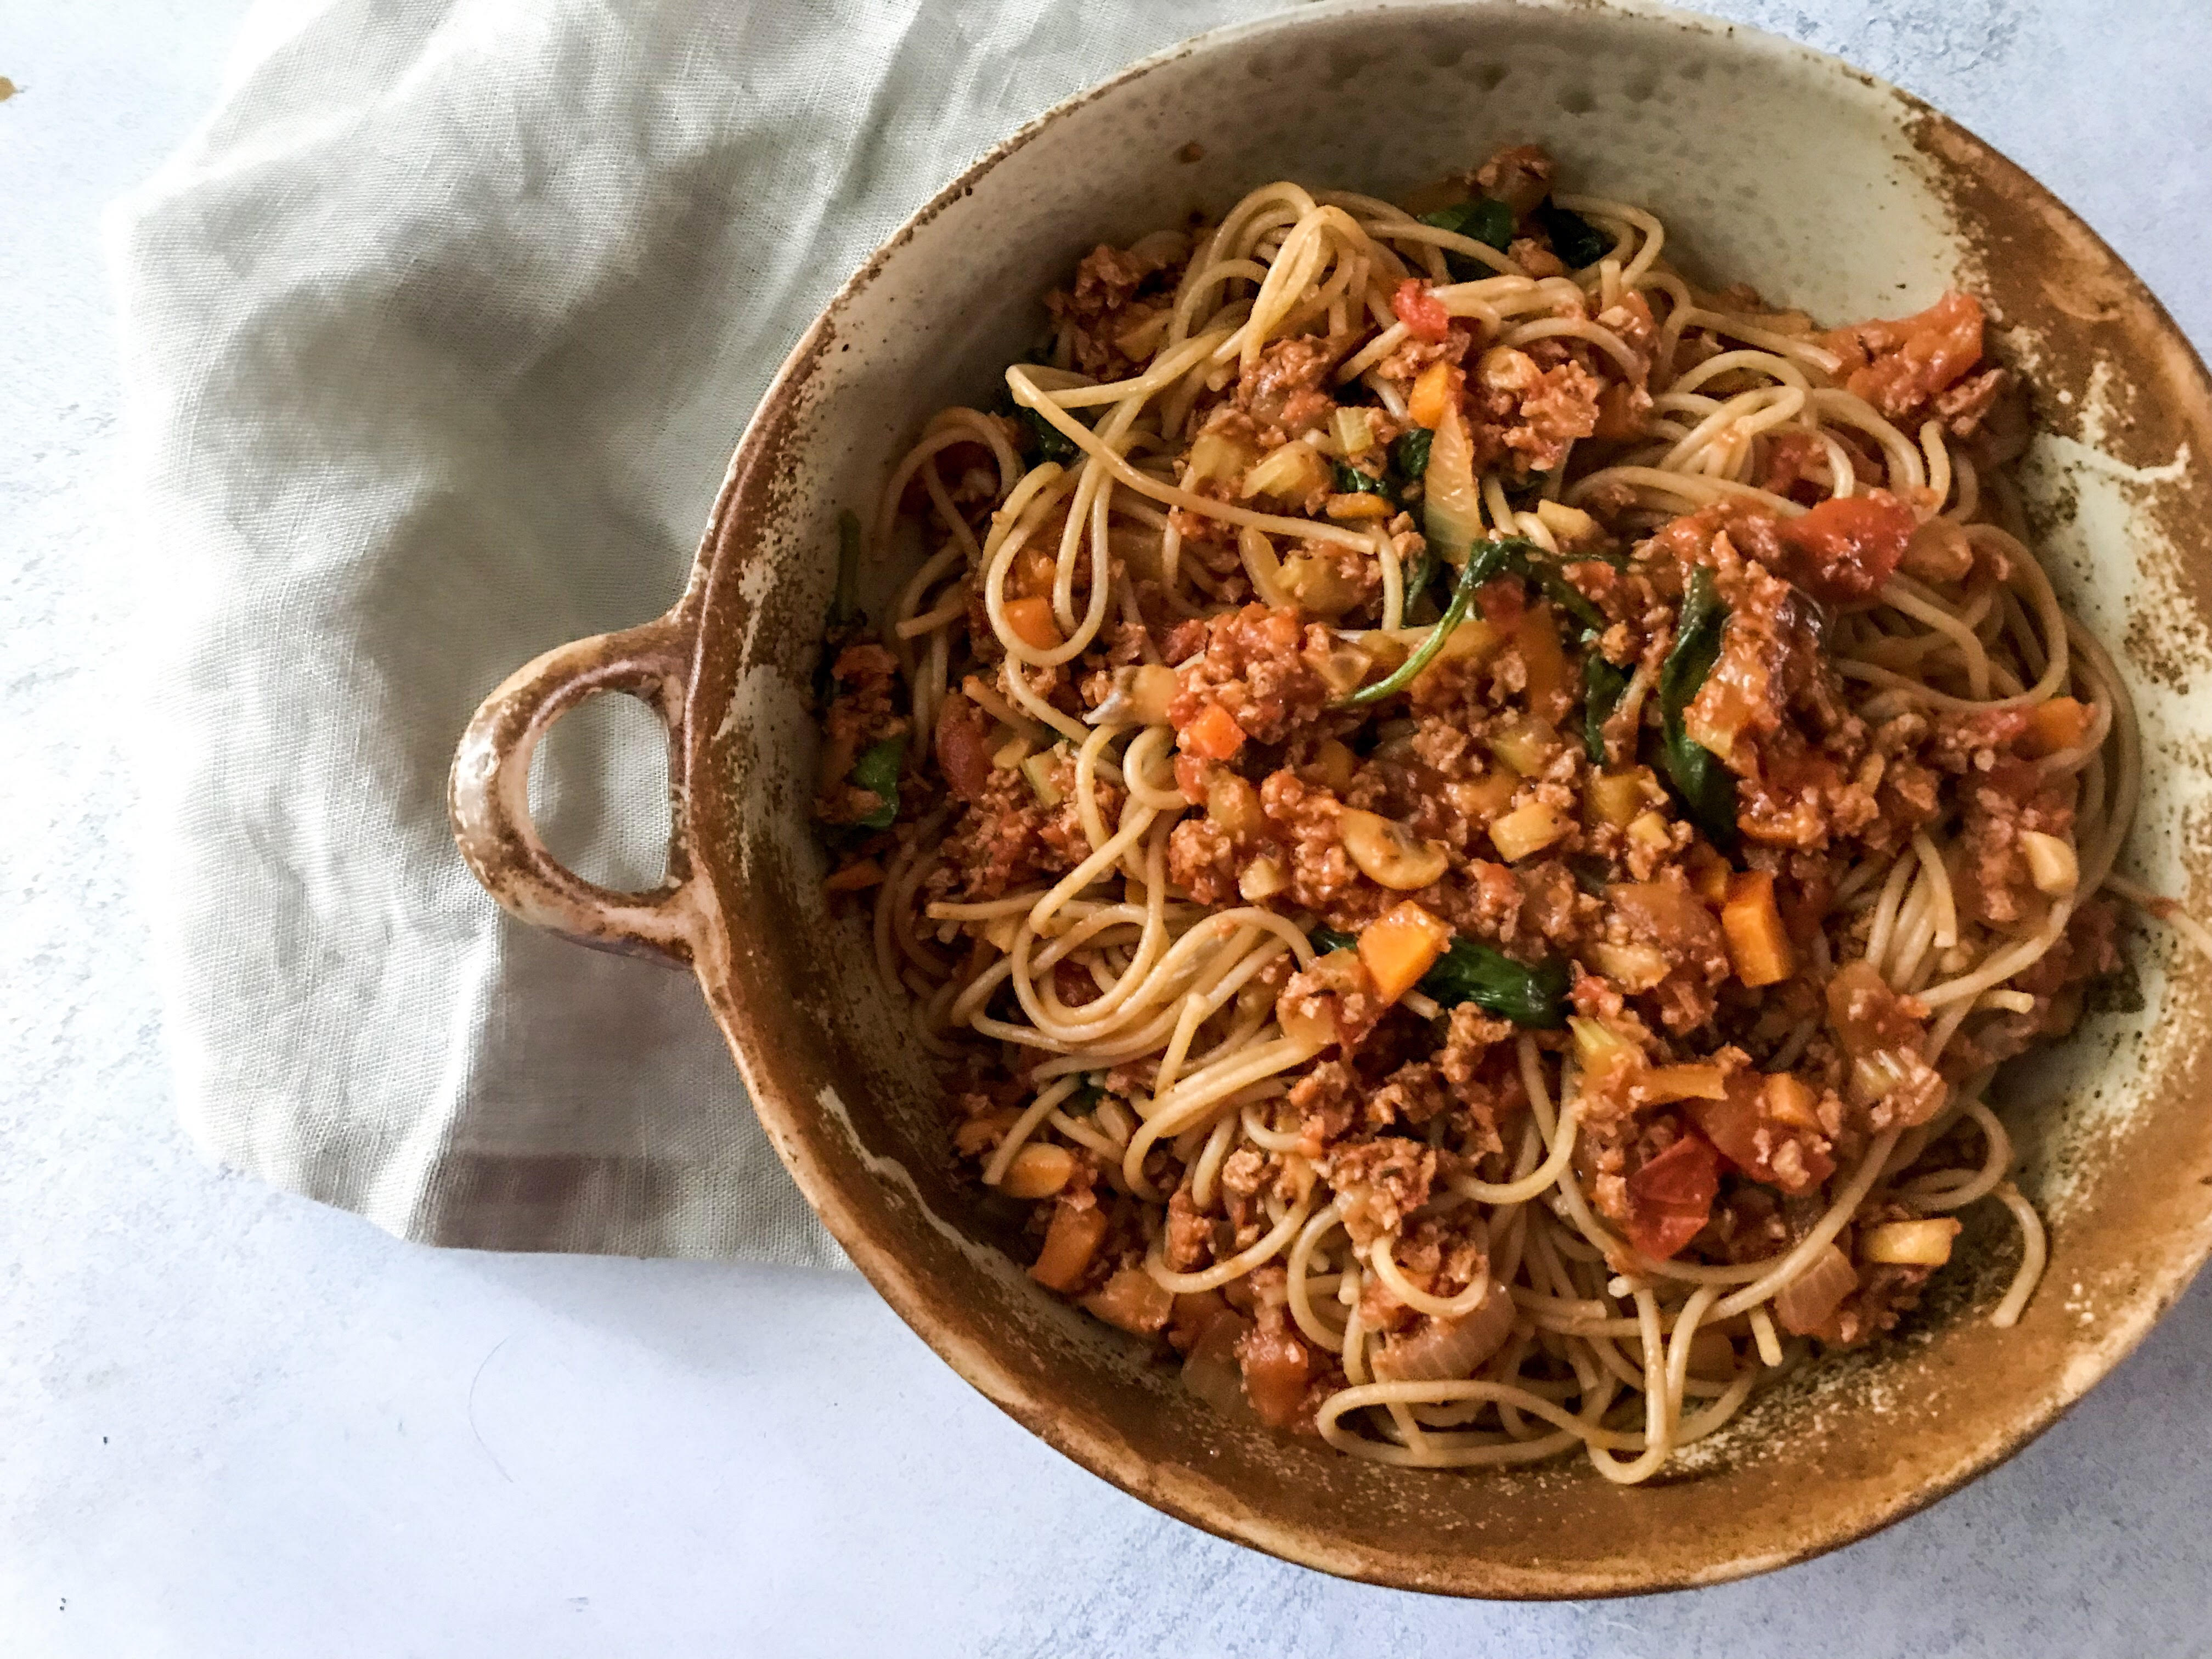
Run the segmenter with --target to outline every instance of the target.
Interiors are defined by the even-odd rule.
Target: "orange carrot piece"
[[[2080,745],[2090,725],[2092,712],[2088,707],[2071,696],[2057,696],[2036,706],[2028,712],[2027,726],[2016,744],[2017,751],[2025,757],[2037,758]]]
[[[1735,872],[1730,878],[1721,915],[1722,926],[1739,978],[1747,986],[1757,988],[1786,980],[1795,970],[1794,951],[1774,900],[1772,873],[1764,871]]]
[[[1426,974],[1449,944],[1452,933],[1443,922],[1412,900],[1404,901],[1363,929],[1358,939],[1359,958],[1375,981],[1380,998],[1386,1004],[1395,1003]]]
[[[1018,638],[1035,649],[1049,651],[1064,644],[1049,600],[1039,596],[1007,600],[1003,608],[1008,626]]]
[[[1180,732],[1180,745],[1183,751],[1206,760],[1226,761],[1235,755],[1244,742],[1244,733],[1232,715],[1218,704],[1209,704]]]
[[[1429,365],[1417,379],[1407,398],[1407,416],[1414,425],[1433,429],[1440,425],[1452,400],[1454,365],[1440,360]]]
[[[825,891],[833,893],[857,891],[878,884],[884,879],[885,872],[879,862],[873,859],[866,859],[839,870],[825,879],[823,886]]]

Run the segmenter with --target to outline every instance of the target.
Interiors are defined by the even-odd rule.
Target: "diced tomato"
[[[1414,337],[1430,343],[1443,343],[1449,335],[1449,314],[1442,302],[1435,299],[1426,286],[1417,279],[1410,278],[1401,282],[1393,295],[1393,311]]]
[[[1626,1184],[1631,1214],[1626,1229],[1629,1243],[1644,1254],[1659,1260],[1669,1259],[1708,1224],[1718,1185],[1719,1158],[1713,1146],[1694,1133],[1687,1133],[1629,1176]]]
[[[1793,1194],[1811,1190],[1833,1173],[1833,1161],[1824,1152],[1803,1142],[1796,1130],[1771,1118],[1762,1104],[1765,1078],[1755,1071],[1741,1070],[1730,1076],[1723,1099],[1690,1101],[1685,1105],[1698,1130],[1729,1162],[1750,1177]],[[1785,1179],[1774,1167],[1770,1155],[1790,1139],[1800,1141],[1800,1158],[1792,1167],[1802,1171]]]
[[[947,696],[937,722],[934,741],[937,760],[956,796],[971,804],[980,799],[992,772],[987,724],[981,714],[969,700],[956,693]]]
[[[1777,495],[1790,496],[1825,459],[1826,453],[1819,439],[1813,433],[1785,431],[1769,437],[1765,474],[1759,481],[1760,488]]]
[[[1783,522],[1778,531],[1783,543],[1801,556],[1795,574],[1801,584],[1817,597],[1834,604],[1871,598],[1889,580],[1920,522],[1909,507],[1885,491],[1876,490],[1865,496],[1832,498],[1798,518]]]
[[[1844,357],[1846,388],[1893,419],[1907,418],[1923,404],[1954,384],[1982,359],[1984,316],[1981,304],[1971,295],[1952,290],[1925,311],[1905,319],[1863,322],[1832,333],[1824,342]]]
[[[1163,659],[1169,665],[1178,665],[1205,649],[1208,635],[1207,623],[1201,617],[1192,617],[1176,624],[1169,631],[1161,647]]]

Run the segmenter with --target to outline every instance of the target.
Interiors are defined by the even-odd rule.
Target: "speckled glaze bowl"
[[[1715,1583],[1814,1555],[1917,1510],[2021,1448],[2115,1365],[2180,1292],[2212,1246],[2212,1085],[2206,970],[2154,936],[2138,944],[2142,1010],[2100,1016],[2009,1085],[2027,1189],[2051,1224],[2051,1270],[2017,1329],[1985,1322],[2018,1249],[2007,1223],[1971,1212],[1967,1247],[1899,1338],[1778,1387],[1652,1485],[1615,1489],[1580,1462],[1464,1474],[1395,1472],[1223,1420],[1128,1340],[1047,1297],[997,1249],[950,1172],[940,1101],[872,974],[860,930],[828,919],[807,814],[816,750],[805,695],[832,579],[837,510],[868,511],[889,466],[937,407],[983,398],[1041,330],[1040,294],[1098,240],[1123,240],[1279,176],[1392,196],[1521,139],[1547,144],[1580,187],[1650,204],[1669,223],[1669,254],[1837,320],[1909,312],[1961,282],[1994,303],[1998,351],[2031,378],[2043,432],[2027,464],[2027,489],[2062,592],[2120,656],[2141,703],[2150,775],[2127,868],[2165,891],[2208,898],[2202,834],[2210,784],[2212,630],[2212,405],[2203,367],[2149,293],[2078,219],[1990,147],[1898,90],[1790,42],[1673,10],[1482,1],[1322,7],[1210,35],[1129,70],[1017,133],[926,206],[852,279],[801,341],[743,437],[682,600],[660,621],[553,651],[492,692],[459,748],[452,799],[459,842],[488,889],[520,918],[593,944],[659,957],[696,973],[777,1150],[827,1225],[888,1301],[962,1376],[1054,1446],[1151,1504],[1221,1535],[1331,1572],[1412,1589],[1492,1597],[1580,1597]],[[606,690],[647,699],[671,732],[672,832],[665,884],[645,895],[596,889],[552,860],[529,822],[525,778],[538,736],[568,708]]]

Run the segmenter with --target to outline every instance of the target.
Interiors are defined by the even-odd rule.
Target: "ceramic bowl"
[[[837,511],[869,511],[888,468],[939,406],[983,399],[1041,331],[1040,294],[1098,240],[1122,241],[1281,176],[1393,197],[1518,140],[1546,144],[1582,189],[1650,204],[1669,224],[1669,254],[1835,320],[1913,311],[1955,283],[1985,295],[2002,320],[1995,348],[2032,380],[2041,427],[2024,486],[2051,565],[2071,605],[2120,655],[2142,710],[2149,787],[2124,868],[2203,906],[2212,876],[2182,855],[2212,786],[2212,406],[2203,368],[2150,294],[2077,218],[2002,156],[1929,107],[1839,62],[1753,31],[1671,10],[1479,1],[1313,8],[1207,36],[1128,70],[1012,137],[921,210],[844,288],[800,342],[742,438],[683,599],[659,622],[555,650],[494,691],[460,746],[452,803],[460,847],[492,894],[524,921],[682,964],[697,975],[780,1156],[854,1263],[948,1364],[1052,1445],[1151,1504],[1218,1534],[1333,1573],[1413,1589],[1495,1597],[1577,1597],[1714,1583],[1841,1545],[1923,1506],[2021,1448],[2113,1367],[2182,1291],[2212,1244],[2212,1087],[2206,970],[2156,936],[2138,942],[2139,1011],[2094,1016],[2070,1043],[2009,1083],[2026,1188],[2050,1222],[2051,1269],[2016,1329],[1985,1321],[2019,1248],[1997,1218],[1975,1218],[1960,1257],[1897,1338],[1778,1387],[1650,1485],[1616,1489],[1579,1462],[1462,1474],[1393,1471],[1221,1419],[1129,1340],[1046,1296],[1000,1250],[951,1170],[938,1091],[875,978],[860,928],[829,918],[808,812],[816,750],[806,690],[832,581]],[[525,778],[538,736],[567,708],[607,690],[647,699],[671,732],[672,832],[666,882],[653,893],[618,895],[581,881],[550,857],[529,822]]]

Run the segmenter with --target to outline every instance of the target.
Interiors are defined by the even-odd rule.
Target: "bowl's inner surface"
[[[1222,1420],[1124,1340],[1036,1291],[990,1243],[970,1193],[952,1186],[935,1079],[876,979],[862,927],[828,919],[807,817],[814,748],[804,696],[830,584],[838,509],[872,514],[885,472],[936,408],[992,398],[1000,368],[1040,337],[1041,296],[1097,241],[1123,241],[1280,176],[1391,197],[1518,140],[1547,144],[1574,187],[1647,204],[1668,223],[1670,252],[1699,276],[1741,281],[1829,320],[1905,313],[1961,280],[1991,295],[2012,325],[1999,349],[2031,371],[2046,424],[2025,477],[2061,592],[2122,659],[2141,704],[2150,775],[2127,868],[2166,892],[2186,893],[2184,822],[2203,823],[2212,718],[2186,687],[2212,657],[2203,478],[2187,463],[2207,442],[2201,372],[2094,240],[1974,143],[1834,64],[1741,30],[1575,7],[1339,10],[1219,37],[1067,111],[982,171],[872,266],[755,423],[715,553],[690,830],[728,921],[729,961],[705,972],[772,1133],[856,1259],[949,1359],[1054,1442],[1139,1493],[1215,1528],[1343,1572],[1484,1594],[1584,1594],[1678,1583],[1753,1570],[1857,1534],[1999,1456],[2104,1372],[2176,1292],[2203,1251],[2212,1194],[2212,1135],[2203,1111],[2204,978],[2155,933],[2136,941],[2142,1009],[2094,1016],[2065,1049],[2009,1081],[2028,1190],[2052,1223],[2052,1270],[2019,1328],[1998,1333],[1984,1322],[2018,1249],[1996,1215],[1970,1216],[1969,1246],[1898,1340],[1778,1388],[1653,1486],[1619,1491],[1577,1462],[1471,1474],[1400,1474]]]

